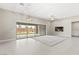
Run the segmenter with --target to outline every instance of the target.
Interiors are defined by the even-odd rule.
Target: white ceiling
[[[60,18],[74,16],[79,16],[79,4],[77,3],[24,3],[24,6],[23,6],[18,3],[11,3],[13,4],[9,3],[11,4],[7,3],[9,4],[5,3],[7,4],[1,4],[0,2],[0,8],[8,9],[9,10],[21,13],[25,13],[26,15],[30,15],[36,17],[43,18],[44,19],[48,19],[51,17],[49,16],[54,16],[56,18]]]

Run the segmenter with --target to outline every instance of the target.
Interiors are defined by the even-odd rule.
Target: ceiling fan
[[[50,15],[49,20],[52,21],[56,20],[55,16],[51,16]]]

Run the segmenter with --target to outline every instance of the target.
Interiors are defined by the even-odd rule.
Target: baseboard
[[[0,40],[0,44],[1,43],[12,41],[15,41],[17,39],[8,39],[6,40]]]

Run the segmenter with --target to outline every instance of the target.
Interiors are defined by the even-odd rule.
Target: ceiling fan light
[[[50,20],[55,20],[54,16],[52,16],[51,15]]]

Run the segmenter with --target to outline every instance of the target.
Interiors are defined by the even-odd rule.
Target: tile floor
[[[72,55],[73,54],[74,55],[79,54],[79,38],[77,37],[74,37],[70,38],[66,38],[68,39],[56,45],[51,47],[39,42],[40,41],[37,41],[31,38],[26,39],[22,39],[14,41],[7,42],[3,43],[0,43],[0,54],[3,55]]]

